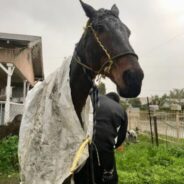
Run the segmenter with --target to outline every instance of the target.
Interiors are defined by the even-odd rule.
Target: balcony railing
[[[24,104],[18,103],[10,102],[10,113],[8,121],[9,122],[11,122],[15,117],[16,116],[23,113],[23,110]],[[0,125],[2,125],[6,123],[8,122],[5,122],[4,123],[5,111],[5,106],[6,102],[4,101],[0,101]]]

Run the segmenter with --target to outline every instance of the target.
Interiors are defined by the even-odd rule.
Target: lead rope
[[[93,156],[94,148],[93,150],[94,144],[94,140],[96,132],[96,109],[99,103],[97,102],[99,102],[98,93],[98,89],[91,77],[87,72],[85,67],[82,67],[83,70],[88,79],[91,83],[92,86],[89,92],[89,96],[90,95],[93,107],[93,134],[91,142],[89,145],[89,154],[90,168],[91,174],[92,184],[96,184],[95,182],[94,173]]]
[[[95,183],[94,172],[93,156],[93,155],[95,143],[94,143],[96,132],[96,109],[99,101],[98,98],[98,89],[95,84],[93,80],[93,84],[91,89],[89,93],[90,94],[93,106],[93,132],[92,141],[90,145],[89,146],[89,150],[90,166],[92,180],[92,184],[97,184]],[[95,151],[97,151],[96,148]],[[98,153],[96,154],[98,155]],[[98,158],[98,156],[96,157]]]

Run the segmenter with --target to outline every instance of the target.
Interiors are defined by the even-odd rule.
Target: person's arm
[[[117,133],[118,133],[117,136],[117,141],[115,145],[115,148],[119,147],[123,142],[125,140],[126,136],[127,129],[128,123],[128,119],[127,114],[125,111],[123,114],[123,117],[121,117],[121,124],[119,129]]]

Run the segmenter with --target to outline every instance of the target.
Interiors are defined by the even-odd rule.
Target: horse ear
[[[118,17],[119,15],[119,10],[117,6],[115,5],[117,4],[114,4],[111,9],[111,11],[112,11],[114,15]]]
[[[91,19],[95,16],[96,12],[96,10],[91,6],[85,3],[81,0],[80,1],[80,2],[82,6],[82,7],[84,10],[86,14],[86,16],[90,18]]]

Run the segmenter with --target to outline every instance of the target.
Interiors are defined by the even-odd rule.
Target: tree
[[[127,101],[125,100],[120,100],[120,104],[125,111],[127,109],[129,105]]]
[[[168,98],[167,94],[164,94],[164,95],[160,97],[157,95],[151,97],[151,104],[156,105],[163,106],[165,102],[166,102],[169,97]]]
[[[156,96],[152,96],[151,99],[151,104],[154,105],[159,105],[160,103],[160,99],[158,95],[154,95]]]
[[[180,100],[184,98],[184,89],[172,89],[174,90],[170,91],[169,97],[172,99],[177,99],[178,100],[178,104],[179,103],[182,101]]]
[[[106,94],[106,90],[105,85],[103,82],[100,82],[97,87],[98,87],[99,92],[101,95],[105,95]]]
[[[132,105],[132,107],[139,107],[140,108],[141,106],[141,102],[139,98],[132,98],[128,100],[128,103]]]

